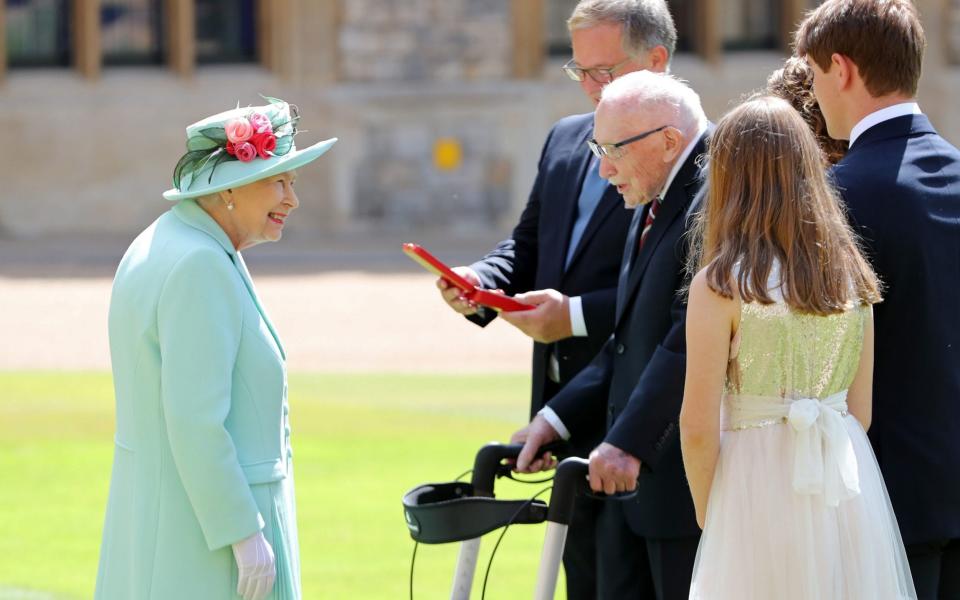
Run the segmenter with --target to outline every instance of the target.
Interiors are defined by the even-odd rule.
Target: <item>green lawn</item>
[[[471,466],[474,453],[485,441],[503,440],[526,419],[528,378],[520,375],[450,376],[376,374],[372,375],[293,375],[290,382],[292,419],[304,598],[406,598],[412,541],[407,534],[400,502],[401,495],[415,484],[451,480]],[[98,373],[0,373],[0,598],[77,599],[92,597],[112,453],[113,397],[110,375]],[[543,525],[511,527],[498,552],[488,584],[487,599],[531,598],[543,533]],[[457,550],[455,545],[421,546],[416,559],[415,599],[447,598]],[[496,490],[502,497],[529,497],[545,486],[523,486],[501,479]],[[496,537],[485,538],[474,596],[479,599],[483,570]]]

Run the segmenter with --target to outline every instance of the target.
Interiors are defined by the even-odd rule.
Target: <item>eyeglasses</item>
[[[622,147],[645,138],[653,134],[672,126],[664,125],[659,127],[621,141],[616,143],[606,144],[600,144],[593,138],[589,139],[587,143],[594,155],[599,159],[605,157],[616,160],[621,158],[623,155]]]
[[[610,68],[584,68],[577,66],[573,58],[567,62],[562,68],[568,77],[573,80],[579,82],[583,82],[588,75],[594,82],[602,84],[607,84],[614,80],[614,72],[632,59],[628,58]]]

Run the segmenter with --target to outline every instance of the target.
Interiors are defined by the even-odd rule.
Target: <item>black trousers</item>
[[[596,532],[598,515],[603,507],[603,502],[592,498],[579,497],[575,500],[572,521],[568,530],[563,557],[563,563],[566,580],[567,600],[595,600],[597,596],[597,559]]]
[[[597,579],[598,569],[596,539],[596,533],[598,516],[603,506],[603,501],[585,497],[576,497],[573,515],[567,534],[563,556],[563,564],[566,582],[567,600],[597,600]],[[547,378],[544,382],[544,395],[546,399],[552,398],[563,386]],[[592,448],[580,448],[579,455],[585,457]],[[562,452],[560,458],[565,458],[566,454]]]
[[[700,536],[670,539],[654,539],[637,536],[630,528],[623,513],[623,504],[613,499],[605,502],[599,521],[597,542],[599,567],[599,599],[604,600],[688,600],[693,568]]]
[[[960,539],[953,539],[907,545],[906,551],[919,600],[960,600]]]

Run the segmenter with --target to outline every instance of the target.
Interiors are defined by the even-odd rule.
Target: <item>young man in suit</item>
[[[554,125],[543,147],[537,176],[526,206],[511,236],[476,263],[455,269],[474,284],[516,295],[538,307],[510,321],[534,340],[531,411],[532,417],[592,359],[612,332],[618,272],[631,213],[624,208],[617,192],[598,175],[599,161],[593,158],[586,142],[593,136],[593,113],[567,117]],[[604,84],[636,70],[667,71],[676,41],[675,27],[664,0],[581,0],[568,20],[574,57],[563,69],[596,105]],[[596,560],[594,546],[594,524],[601,502],[581,498],[577,505],[564,560],[570,600],[596,598]],[[476,307],[460,298],[458,290],[437,281],[449,306],[483,327],[495,317],[494,311],[478,312]],[[603,434],[604,407],[597,405],[589,419],[598,425],[593,433],[585,433],[568,448],[568,454],[586,456]]]
[[[868,431],[901,529],[919,599],[960,598],[960,429],[960,159],[960,151],[938,135],[915,101],[925,41],[917,10],[909,0],[828,0],[809,16],[796,34],[797,55],[805,56],[814,73],[814,90],[832,138],[850,140],[850,150],[832,171],[852,221],[885,288],[883,302],[875,306],[875,357],[872,428]]]
[[[699,534],[682,466],[677,426],[683,393],[685,369],[685,307],[681,294],[686,280],[687,228],[703,182],[699,157],[705,152],[708,124],[696,93],[681,82],[665,74],[638,72],[623,76],[605,88],[596,112],[593,150],[600,158],[600,174],[620,192],[627,207],[634,211],[620,270],[613,333],[594,360],[560,391],[514,440],[526,443],[517,463],[518,470],[539,470],[544,458],[535,456],[538,447],[562,437],[574,440],[585,434],[591,439],[597,407],[604,407],[605,438],[590,454],[590,481],[592,489],[609,494],[637,489],[637,497],[626,501],[607,501],[602,511],[598,531],[600,597],[606,599],[687,598]]]

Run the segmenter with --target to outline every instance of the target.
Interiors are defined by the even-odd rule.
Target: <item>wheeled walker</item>
[[[590,493],[587,481],[588,463],[586,459],[571,457],[564,460],[557,466],[549,505],[541,500],[505,500],[495,498],[494,487],[496,478],[510,473],[511,465],[504,462],[518,456],[522,448],[519,444],[508,445],[493,443],[485,446],[476,454],[471,481],[467,483],[459,481],[420,485],[403,496],[404,513],[411,537],[418,542],[430,544],[461,542],[450,600],[468,600],[473,584],[482,536],[496,529],[513,524],[534,524],[546,521],[547,525],[533,600],[551,600],[554,596],[567,533],[573,514],[574,500],[578,494]]]

